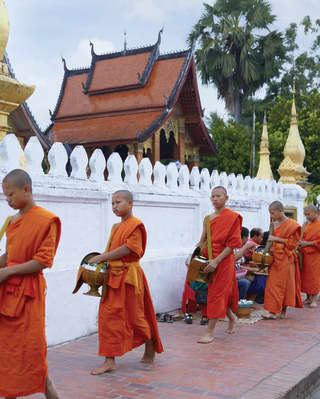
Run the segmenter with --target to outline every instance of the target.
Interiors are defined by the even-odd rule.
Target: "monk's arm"
[[[200,240],[196,246],[196,247],[200,247],[201,248],[203,246],[207,239],[206,224],[206,219],[205,217],[203,224],[203,229],[202,234]]]
[[[229,247],[225,247],[223,251],[214,259],[210,261],[209,261],[208,265],[204,270],[205,273],[209,273],[214,271],[217,268],[218,264],[233,252],[233,249]]]
[[[21,275],[26,274],[30,274],[38,272],[46,267],[46,266],[41,265],[38,261],[34,260],[30,260],[30,261],[14,266],[7,267],[0,270],[0,283],[5,280],[12,276],[17,274]]]
[[[90,259],[89,262],[91,264],[104,262],[121,259],[122,258],[126,256],[127,256],[133,252],[125,245],[123,245],[109,252],[105,252]]]
[[[6,265],[6,260],[7,256],[5,252],[4,254],[0,256],[0,268],[4,268]]]
[[[249,249],[255,246],[254,245],[253,243],[246,243],[239,251],[235,253],[235,261],[239,260],[243,255],[244,257],[245,252]]]

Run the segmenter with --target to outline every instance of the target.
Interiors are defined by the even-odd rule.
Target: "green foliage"
[[[212,6],[205,3],[203,15],[194,27],[189,36],[189,43],[193,44],[198,40],[199,47],[196,53],[196,64],[204,84],[213,83],[217,88],[219,97],[224,99],[228,110],[232,113],[238,123],[240,119],[242,102],[252,95],[266,83],[279,76],[286,58],[287,48],[282,34],[275,30],[270,30],[271,24],[275,21],[275,17],[271,12],[271,4],[266,0],[216,0]]]
[[[242,174],[245,176],[249,174],[250,162],[250,143],[251,131],[232,120],[225,122],[215,114],[213,112],[207,122],[209,132],[218,150],[217,156],[213,157],[201,157],[200,163],[200,167],[204,168],[205,167],[211,171],[216,169],[220,172],[224,171],[228,173]]]
[[[317,200],[317,198],[320,194],[320,185],[314,185],[308,192],[306,199],[307,204],[310,204],[318,206],[319,204]]]

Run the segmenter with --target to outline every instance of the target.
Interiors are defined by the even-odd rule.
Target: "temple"
[[[123,51],[114,53],[99,55],[95,53],[94,45],[90,42],[92,59],[90,68],[69,70],[63,58],[64,74],[61,90],[55,109],[51,114],[52,124],[44,134],[51,143],[58,141],[73,147],[79,144],[83,145],[89,154],[96,148],[101,148],[107,158],[113,150],[118,152],[124,160],[129,153],[135,154],[138,161],[147,156],[153,164],[157,161],[178,161],[191,167],[199,164],[199,156],[204,155],[214,155],[216,150],[203,121],[203,113],[200,101],[193,53],[192,49],[168,54],[160,55],[161,32],[160,30],[157,42],[151,46],[134,49],[127,49],[125,44]]]

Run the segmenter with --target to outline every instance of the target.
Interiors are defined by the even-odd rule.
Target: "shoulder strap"
[[[9,216],[5,221],[0,231],[0,241],[1,241],[6,230],[12,218],[12,216]]]
[[[117,225],[118,224],[114,224],[112,227],[109,238],[107,244],[105,252],[108,252],[110,245],[113,232]]]
[[[207,216],[205,221],[206,225],[207,238],[208,254],[209,259],[210,261],[213,257],[212,256],[212,243],[211,238],[210,221],[210,215]]]

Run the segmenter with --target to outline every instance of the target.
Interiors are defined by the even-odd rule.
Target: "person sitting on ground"
[[[245,259],[243,255],[245,251],[246,246],[249,236],[249,231],[246,227],[242,227],[241,231],[241,235],[242,247],[239,249],[234,251],[235,253],[235,261],[236,275],[239,294],[239,299],[246,299],[247,294],[251,281],[244,277],[248,271],[241,266],[245,263]]]

